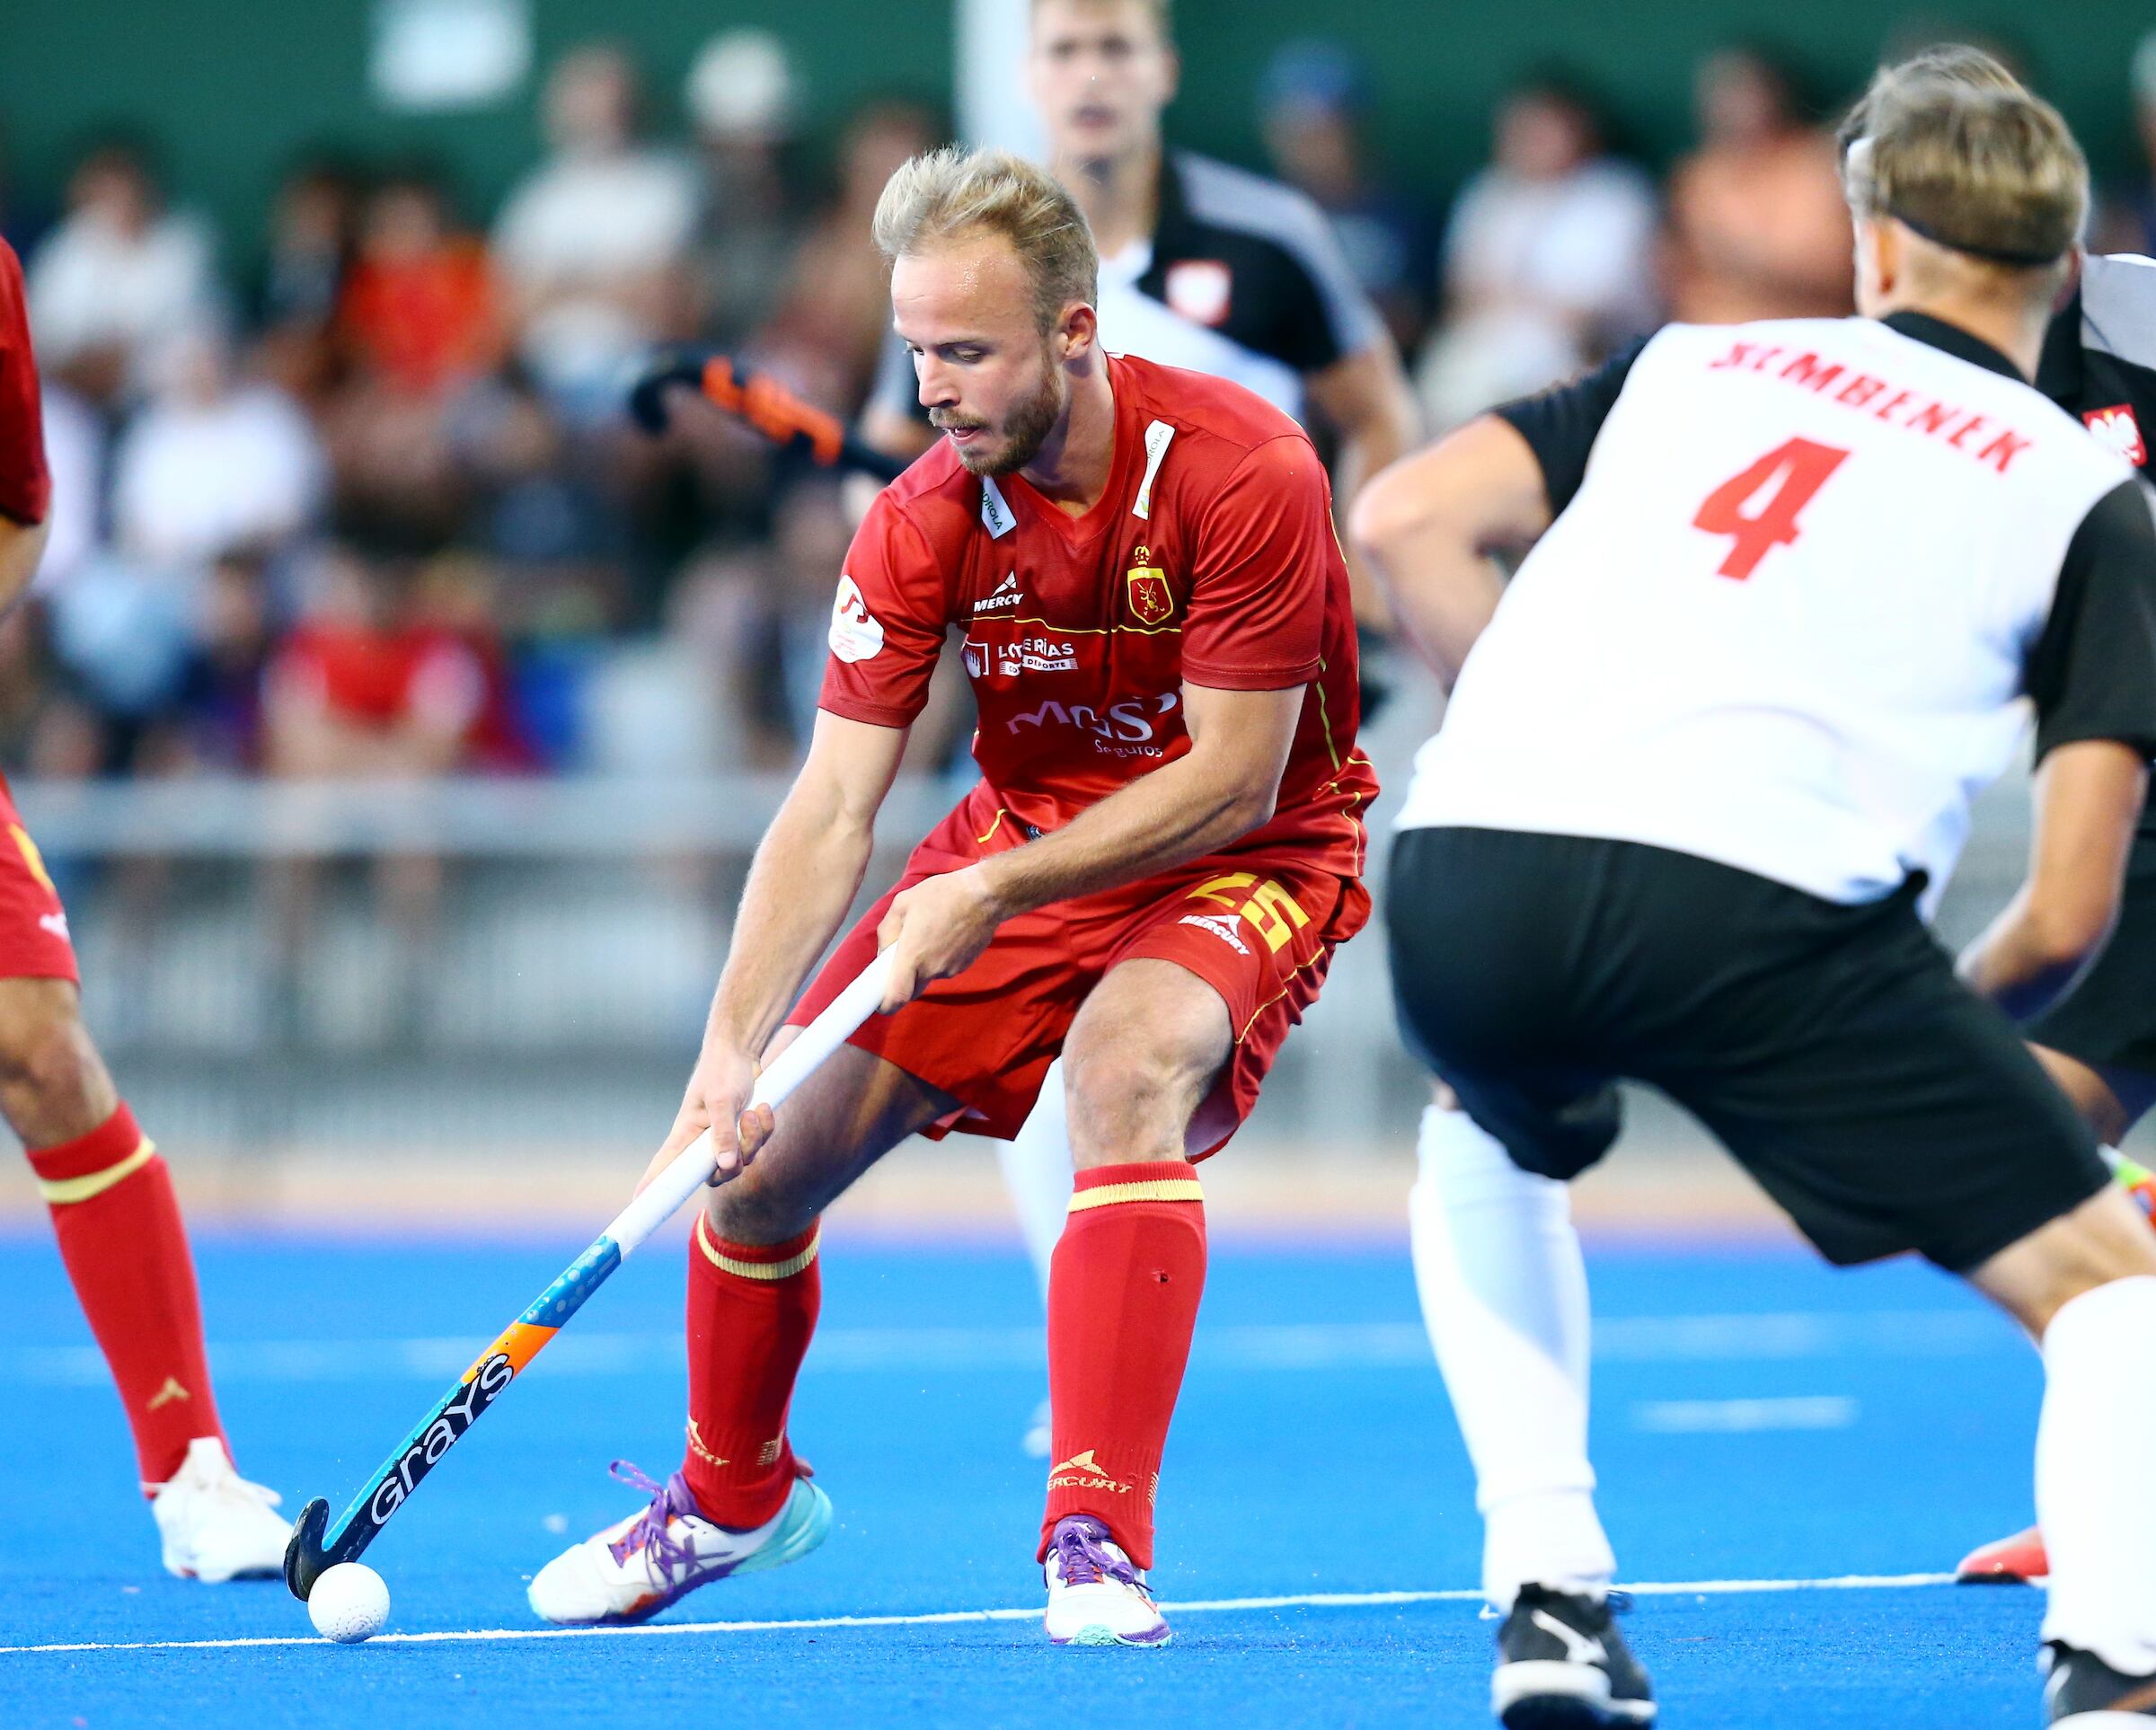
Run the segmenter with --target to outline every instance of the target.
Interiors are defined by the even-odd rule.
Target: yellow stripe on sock
[[[1102,1206],[1135,1202],[1203,1202],[1202,1186],[1196,1178],[1109,1184],[1074,1192],[1068,1210],[1073,1213]]]
[[[39,1190],[46,1203],[56,1205],[83,1203],[114,1187],[146,1164],[157,1152],[154,1143],[146,1138],[133,1154],[102,1170],[70,1179],[39,1179]]]
[[[704,1215],[698,1214],[694,1232],[697,1245],[711,1264],[726,1273],[755,1281],[779,1281],[800,1274],[816,1258],[820,1244],[820,1226],[808,1246],[793,1257],[776,1263],[749,1261],[721,1254],[707,1237]]]

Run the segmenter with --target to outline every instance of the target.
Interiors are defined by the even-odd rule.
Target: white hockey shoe
[[[1056,1523],[1044,1567],[1047,1597],[1044,1625],[1053,1645],[1161,1646],[1169,1643],[1172,1633],[1157,1609],[1143,1576],[1100,1523],[1084,1515],[1071,1515]]]
[[[822,1490],[807,1478],[797,1479],[782,1510],[768,1523],[745,1531],[722,1527],[702,1517],[682,1474],[676,1471],[663,1487],[627,1462],[615,1461],[614,1477],[649,1494],[651,1500],[643,1512],[619,1522],[556,1557],[532,1580],[526,1597],[537,1616],[557,1625],[633,1624],[648,1620],[697,1587],[729,1576],[782,1566],[810,1553],[826,1539],[832,1522],[832,1505]]]
[[[193,1439],[178,1471],[164,1484],[152,1487],[151,1510],[163,1540],[163,1567],[174,1576],[219,1583],[237,1578],[281,1578],[292,1524],[274,1511],[281,1500],[273,1491],[239,1478],[221,1440],[213,1436]]]

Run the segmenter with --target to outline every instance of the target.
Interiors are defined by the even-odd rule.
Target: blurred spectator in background
[[[1789,317],[1842,316],[1852,310],[1852,237],[1832,136],[1804,119],[1788,70],[1754,47],[1731,47],[1707,57],[1696,71],[1694,84],[1700,147],[1675,167],[1670,183],[1665,272],[1670,316],[1684,322],[1719,323]]]
[[[301,620],[274,651],[262,684],[265,766],[275,775],[317,781],[424,781],[482,767],[511,738],[500,650],[470,610],[469,573],[454,566],[432,569],[367,557],[349,544],[326,548],[307,572]],[[388,961],[394,1011],[382,1020],[393,1037],[420,1037],[444,878],[441,860],[427,853],[402,852],[375,856],[367,870],[381,914],[398,942]],[[303,1012],[299,996],[305,946],[314,924],[323,871],[314,861],[293,861],[277,871],[276,1022],[287,1026]]]
[[[669,628],[691,646],[718,694],[719,766],[728,769],[784,770],[799,763],[812,734],[827,658],[834,573],[841,570],[851,539],[851,520],[837,481],[814,472],[785,483],[774,508],[769,544],[711,551],[694,566],[675,599]],[[973,725],[971,688],[954,667],[931,682],[927,705],[909,731],[904,763],[909,769],[934,772],[946,768],[963,751]]]
[[[797,481],[784,491],[775,508],[770,546],[716,551],[699,561],[676,599],[671,628],[693,646],[719,696],[719,762],[728,769],[781,770],[798,763],[812,728],[827,649],[832,573],[841,568],[850,539],[849,521],[836,483],[820,479]]]
[[[508,719],[501,651],[481,609],[473,607],[470,569],[453,565],[435,568],[367,556],[349,544],[324,547],[305,573],[301,616],[271,655],[264,685],[264,743],[268,767],[276,774],[304,779],[425,780],[465,769],[513,767],[514,729]]]
[[[26,273],[33,335],[43,366],[101,404],[146,387],[148,361],[160,344],[217,312],[211,240],[207,227],[193,216],[167,210],[143,150],[117,139],[96,146],[84,158],[69,181],[66,216],[38,249]]]
[[[52,493],[49,537],[31,590],[32,596],[60,586],[93,552],[100,540],[105,493],[108,439],[102,420],[87,401],[61,382],[48,379],[42,388],[42,426]]]
[[[350,258],[358,196],[356,177],[341,164],[325,158],[303,161],[282,181],[272,206],[265,257],[251,301],[261,367],[294,394],[309,402],[317,402],[331,383],[336,366],[332,324]]]
[[[637,142],[639,92],[633,67],[621,50],[594,46],[572,50],[556,65],[544,90],[544,119],[551,155],[514,190],[493,232],[495,260],[505,278],[517,351],[559,409],[575,421],[588,424],[619,416],[619,378],[629,360],[652,341],[682,338],[690,331],[687,256],[696,217],[695,180],[687,162]]]
[[[1425,333],[1434,285],[1432,226],[1422,205],[1373,167],[1365,132],[1370,93],[1365,69],[1356,57],[1338,43],[1314,40],[1289,43],[1274,55],[1260,84],[1260,121],[1272,166],[1280,178],[1312,199],[1330,217],[1352,271],[1384,316],[1402,353],[1414,353]]]
[[[891,321],[888,267],[873,244],[870,227],[877,202],[888,179],[906,160],[943,142],[944,129],[932,113],[915,102],[892,100],[869,104],[850,120],[841,139],[836,190],[800,244],[781,305],[755,345],[759,358],[813,400],[840,405],[850,415],[868,395]]]
[[[51,761],[72,760],[83,772],[172,767],[165,735],[181,707],[190,668],[208,614],[212,569],[228,557],[255,561],[275,555],[314,524],[323,495],[323,464],[312,428],[296,404],[273,385],[239,382],[229,345],[219,332],[199,327],[163,339],[150,366],[155,392],[128,426],[114,454],[111,486],[112,539],[47,591],[56,653],[71,677],[77,708],[53,723],[74,747],[51,746]]]
[[[213,327],[201,325],[169,335],[159,344],[148,368],[154,394],[130,424],[117,450],[112,484],[114,538],[126,552],[155,562],[203,566],[231,550],[272,551],[311,524],[323,499],[325,472],[322,451],[306,415],[285,391],[267,383],[241,381],[230,342]]]
[[[456,230],[440,182],[421,170],[393,174],[379,183],[366,201],[356,260],[336,306],[339,332],[361,372],[405,396],[432,400],[493,368],[501,356],[499,310],[486,247],[478,234]]]
[[[683,93],[698,146],[699,199],[694,269],[703,336],[716,346],[729,349],[744,343],[774,312],[806,227],[806,211],[791,167],[798,98],[795,77],[782,42],[769,31],[745,27],[726,31],[707,42],[692,66]]]
[[[2156,29],[2143,36],[2129,63],[2135,135],[2143,158],[2134,179],[2118,187],[2103,201],[2091,245],[2093,251],[2156,256]]]
[[[417,539],[442,543],[461,528],[466,492],[449,437],[448,405],[454,394],[491,373],[501,359],[504,337],[498,292],[484,244],[478,235],[456,228],[443,188],[430,173],[412,168],[388,176],[367,197],[361,216],[354,260],[335,309],[335,331],[351,375],[323,418],[335,467],[340,516],[373,517]]]
[[[1515,84],[1494,116],[1492,161],[1469,181],[1452,211],[1444,242],[1445,315],[1417,370],[1431,431],[1449,430],[1498,401],[1531,392],[1577,371],[1621,340],[1646,330],[1656,319],[1650,266],[1657,213],[1652,185],[1641,171],[1606,154],[1605,130],[1594,103],[1567,77],[1543,74]]]
[[[261,767],[263,686],[276,626],[265,561],[252,552],[232,552],[218,559],[209,572],[178,699],[172,754],[181,767],[230,773],[251,772]]]

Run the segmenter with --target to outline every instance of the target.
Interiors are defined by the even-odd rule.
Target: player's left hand
[[[912,999],[930,982],[956,975],[972,963],[988,945],[1008,912],[991,890],[978,864],[926,879],[896,896],[877,931],[879,948],[891,956],[890,973],[881,1012],[888,1014]]]

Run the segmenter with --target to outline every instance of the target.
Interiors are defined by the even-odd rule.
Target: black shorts
[[[2100,1072],[2127,1071],[2156,1081],[2156,836],[2145,829],[2136,835],[2128,860],[2117,925],[2094,964],[2066,995],[2024,1029],[2029,1040],[2074,1058]]]
[[[1916,912],[1917,882],[1878,903],[1846,907],[1727,866],[1634,843],[1445,827],[1405,831],[1394,844],[1387,907],[1392,978],[1404,1037],[1524,1170],[1569,1180],[1604,1155],[1620,1130],[1617,1079],[1653,1084],[1701,1118],[1830,1260],[1849,1265],[1914,1249],[1952,1272],[1965,1272],[2100,1191],[2108,1179],[2090,1132],[2003,1015],[1966,991]]]

